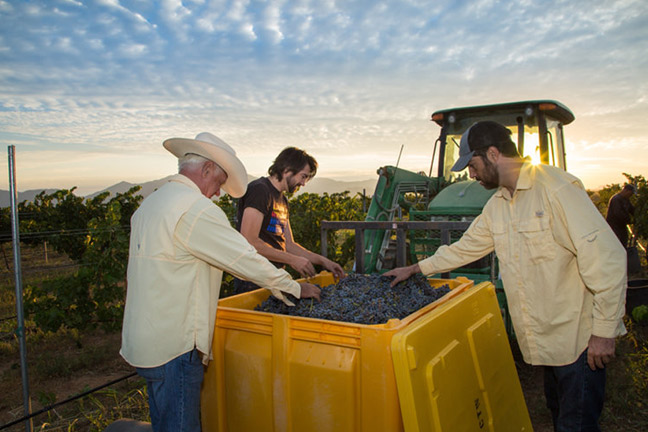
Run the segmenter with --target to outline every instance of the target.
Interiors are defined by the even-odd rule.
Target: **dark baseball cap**
[[[633,194],[637,194],[637,189],[635,185],[631,184],[625,184],[623,188],[623,190],[627,190],[633,193]]]
[[[483,121],[475,123],[468,128],[463,134],[460,141],[459,152],[459,158],[450,170],[455,171],[460,171],[464,170],[474,155],[475,150],[495,146],[499,148],[498,144],[506,141],[510,141],[510,130],[499,123],[492,121]]]

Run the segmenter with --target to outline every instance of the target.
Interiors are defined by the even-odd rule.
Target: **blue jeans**
[[[552,414],[555,432],[600,432],[598,422],[603,406],[605,391],[606,374],[605,369],[591,370],[587,363],[587,348],[574,363],[564,366],[554,367],[544,366],[544,374],[545,394],[548,407]]]
[[[152,427],[155,432],[201,432],[200,405],[200,392],[204,374],[201,353],[194,349],[160,366],[151,368],[137,368],[137,373],[146,380],[149,400],[149,405]]]

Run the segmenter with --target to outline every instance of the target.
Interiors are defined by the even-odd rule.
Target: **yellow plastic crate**
[[[252,309],[268,297],[269,292],[263,289],[219,300],[212,351],[214,357],[206,370],[201,402],[203,430],[207,432],[290,431],[298,432],[333,431],[404,431],[396,382],[391,344],[393,336],[444,305],[458,302],[474,284],[466,278],[450,279],[430,279],[431,286],[449,285],[452,291],[437,301],[419,310],[402,320],[394,319],[384,324],[366,325],[258,312]],[[308,281],[324,286],[334,282],[331,273],[323,272]]]
[[[435,309],[394,336],[391,343],[398,390],[406,432],[420,432],[505,431],[531,432],[532,427],[497,300],[494,286],[487,281],[469,289],[454,301]]]

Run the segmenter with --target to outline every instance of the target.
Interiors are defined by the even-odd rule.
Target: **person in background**
[[[305,185],[316,173],[318,165],[315,159],[303,150],[293,147],[288,147],[281,151],[268,170],[269,177],[262,177],[251,182],[244,196],[238,201],[237,228],[246,239],[256,248],[259,253],[280,267],[287,264],[304,277],[310,277],[316,274],[315,265],[321,266],[332,273],[337,279],[346,276],[340,265],[323,256],[306,249],[294,240],[290,224],[288,201],[284,193],[293,193],[301,186]],[[257,288],[254,284],[239,280],[234,280],[237,294]]]
[[[621,191],[612,196],[609,201],[608,204],[606,220],[625,249],[628,245],[628,234],[627,225],[631,223],[634,212],[634,207],[630,201],[630,197],[636,193],[635,185],[625,184]]]
[[[446,272],[479,259],[494,250],[498,257],[501,275],[517,340],[526,363],[544,366],[546,403],[551,411],[555,432],[599,431],[598,421],[604,402],[606,366],[615,356],[615,338],[627,332],[623,323],[626,282],[626,254],[610,228],[589,198],[580,180],[556,167],[532,164],[520,156],[507,128],[495,122],[484,121],[473,124],[463,135],[460,142],[459,158],[452,169],[458,172],[468,167],[470,176],[480,182],[486,189],[498,189],[457,243],[440,247],[434,255],[414,265],[394,269],[384,274],[393,277],[392,286],[418,272],[427,275]]]
[[[319,298],[320,289],[312,284],[295,282],[286,271],[278,269],[258,253],[230,224],[225,214],[210,198],[219,195],[221,188],[233,197],[241,197],[246,191],[247,171],[230,146],[212,134],[202,132],[193,139],[175,138],[166,140],[163,146],[178,158],[179,173],[144,200],[132,217],[127,276],[127,289],[120,355],[146,380],[153,431],[200,431],[200,391],[203,378],[203,366],[209,362],[219,292],[224,271],[266,287],[277,297],[288,302],[282,293],[288,293],[298,298]]]

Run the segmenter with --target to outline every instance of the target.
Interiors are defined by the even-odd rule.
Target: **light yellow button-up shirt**
[[[188,178],[179,174],[144,200],[131,219],[131,232],[127,278],[127,295],[120,353],[129,364],[138,367],[154,367],[159,366],[196,347],[202,354],[205,365],[209,359],[223,270],[269,289],[278,297],[283,298],[280,291],[287,292],[299,298],[301,289],[286,271],[278,269],[256,251],[239,232],[232,228],[224,212],[209,199],[203,196],[197,186]]]
[[[559,366],[573,363],[586,348],[591,335],[612,338],[626,333],[623,320],[627,282],[626,269],[626,253],[605,221],[592,203],[579,179],[555,167],[524,163],[513,195],[505,188],[500,188],[486,204],[481,215],[476,218],[459,241],[451,245],[440,247],[436,254],[418,263],[425,275],[446,272],[474,261],[495,250],[514,328],[525,362],[535,365]]]

